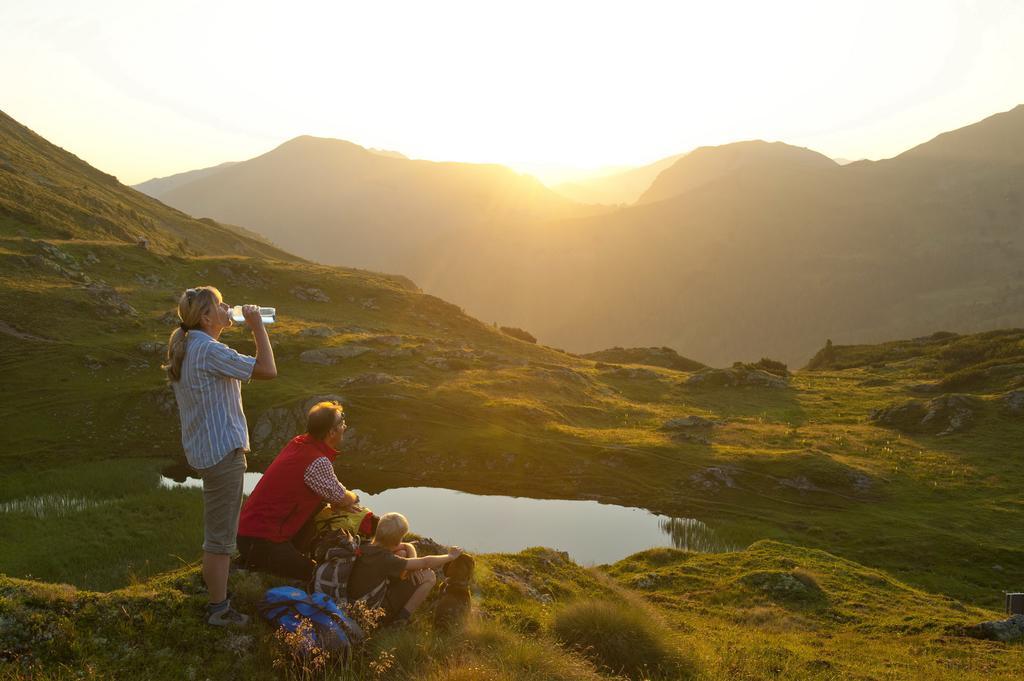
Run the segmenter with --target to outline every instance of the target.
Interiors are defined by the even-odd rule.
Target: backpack
[[[348,603],[347,590],[348,580],[359,550],[359,538],[344,530],[327,530],[317,535],[313,542],[311,554],[317,565],[311,578],[309,586],[310,592],[319,592],[327,595],[337,604],[343,607]]]
[[[331,507],[324,507],[314,518],[313,524],[318,535],[328,530],[345,530],[364,539],[373,538],[379,518],[371,511],[363,508],[349,512],[335,509]]]
[[[303,619],[310,620],[313,630],[303,644],[303,652],[307,654],[315,647],[339,655],[342,665],[347,668],[351,660],[353,645],[359,644],[364,638],[363,632],[357,623],[346,615],[329,597],[322,593],[309,594],[295,587],[274,587],[267,591],[259,608],[261,615],[273,625],[292,633],[297,631]]]
[[[348,606],[348,582],[356,559],[360,554],[360,538],[345,530],[327,529],[318,534],[313,543],[312,555],[317,564],[309,584],[309,592],[325,594],[342,607]],[[368,593],[357,599],[371,609],[383,607],[389,581],[385,580]]]

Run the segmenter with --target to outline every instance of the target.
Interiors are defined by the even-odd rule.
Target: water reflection
[[[0,513],[16,515],[26,515],[39,519],[44,519],[58,517],[64,517],[109,504],[110,500],[75,497],[63,494],[48,494],[0,502]]]
[[[714,553],[741,550],[740,546],[728,542],[719,536],[718,532],[699,520],[692,518],[679,518],[659,517],[658,524],[662,531],[668,534],[674,547],[683,550],[704,553]]]
[[[699,520],[691,518],[674,518],[653,514],[646,510],[582,500],[552,500],[493,495],[476,495],[443,488],[414,487],[389,489],[377,494],[359,493],[363,504],[379,514],[391,511],[401,512],[409,518],[412,532],[450,544],[457,544],[476,552],[517,552],[532,546],[544,546],[567,552],[577,562],[584,565],[611,563],[648,548],[670,546],[696,552],[719,552],[740,548],[719,539],[715,530]],[[201,481],[191,477],[179,482],[165,476],[159,482],[164,488],[201,487]],[[244,492],[250,493],[260,478],[261,473],[245,473]]]

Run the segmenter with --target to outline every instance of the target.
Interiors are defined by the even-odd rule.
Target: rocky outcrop
[[[104,311],[114,315],[123,315],[133,317],[138,317],[138,311],[131,305],[126,300],[122,295],[109,285],[99,282],[92,282],[86,286],[86,290],[96,305]]]
[[[734,489],[739,487],[735,478],[739,471],[735,468],[730,466],[713,466],[704,468],[690,476],[689,480],[692,486],[696,488],[708,491],[715,491],[725,488],[730,488]]]
[[[178,412],[176,400],[173,390],[169,384],[165,385],[149,394],[150,398],[159,412],[165,416],[177,416]]]
[[[800,603],[804,604],[822,600],[824,595],[816,580],[808,573],[797,568],[789,572],[777,570],[765,570],[755,571],[742,576],[740,580],[743,584],[762,593],[775,601],[785,603]]]
[[[317,326],[304,328],[299,332],[299,336],[318,338],[328,338],[337,335],[337,332],[330,328],[325,326]]]
[[[262,272],[252,265],[238,264],[229,265],[223,264],[217,267],[218,278],[225,280],[234,286],[251,289],[267,289],[270,283],[266,273]]]
[[[710,430],[718,423],[704,417],[693,415],[671,419],[667,421],[661,426],[661,430],[669,432],[674,438],[706,444],[710,443],[709,436]]]
[[[869,415],[870,420],[877,424],[910,433],[934,434],[940,436],[945,436],[965,430],[971,425],[977,412],[983,403],[977,398],[965,395],[952,394],[940,396],[926,402],[919,400],[911,400],[898,404],[874,410]]]
[[[342,359],[351,359],[374,351],[364,346],[350,345],[310,350],[300,353],[299,357],[300,361],[311,364],[326,365],[333,365]]]
[[[1002,395],[999,400],[1004,410],[1013,415],[1020,415],[1024,414],[1024,390],[1013,390]]]
[[[970,626],[964,628],[963,634],[972,638],[1005,642],[1014,641],[1024,639],[1024,615],[1016,614],[1004,620],[989,621]]]
[[[744,367],[733,367],[724,369],[705,369],[695,373],[682,383],[687,386],[710,387],[755,387],[775,389],[786,388],[788,384],[786,378],[768,372],[763,370]]]
[[[347,378],[340,383],[338,387],[344,387],[366,385],[380,385],[400,382],[404,379],[385,373],[366,373]]]
[[[393,335],[380,335],[365,339],[366,342],[380,344],[395,347],[403,345],[403,340],[401,336]]]
[[[335,400],[344,405],[344,397],[333,394],[315,396],[288,406],[274,407],[262,413],[253,424],[251,434],[251,448],[254,453],[274,455],[292,438],[305,431],[307,414],[310,408],[319,402]]]
[[[303,287],[297,286],[290,289],[290,293],[296,298],[303,301],[320,302],[329,302],[332,300],[322,290],[312,287]]]
[[[616,367],[609,371],[609,375],[617,377],[639,380],[656,380],[660,378],[660,374],[653,370],[637,367]]]
[[[686,430],[696,428],[710,428],[718,424],[717,422],[700,416],[692,415],[671,419],[665,422],[660,429],[665,430]]]
[[[136,350],[145,355],[166,355],[167,349],[167,344],[155,341],[145,341],[136,345]]]

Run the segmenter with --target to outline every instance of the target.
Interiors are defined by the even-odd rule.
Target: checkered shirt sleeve
[[[307,487],[327,502],[343,504],[347,491],[337,478],[330,460],[325,456],[314,459],[307,467],[304,474],[304,481]]]

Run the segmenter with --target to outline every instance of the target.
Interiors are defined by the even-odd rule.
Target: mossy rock
[[[984,404],[979,399],[971,396],[954,394],[941,396],[928,401],[912,400],[871,411],[870,419],[876,423],[905,432],[947,435],[965,430],[972,425],[977,413]]]
[[[783,604],[808,606],[823,605],[827,600],[824,593],[813,577],[807,572],[799,570],[786,571],[776,570],[762,570],[748,573],[741,576],[738,582],[766,596],[772,601]]]

